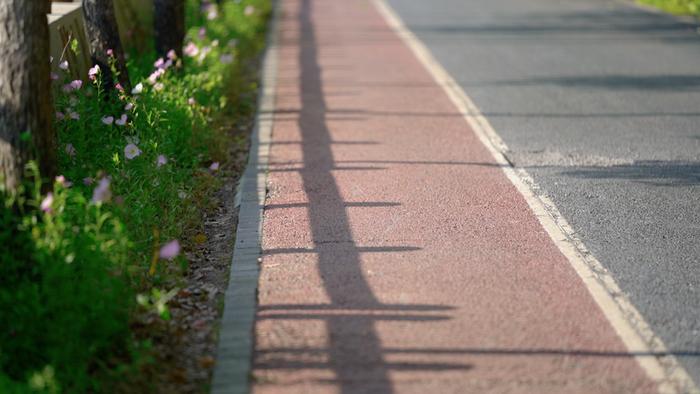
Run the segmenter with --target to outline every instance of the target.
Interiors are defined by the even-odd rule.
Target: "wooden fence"
[[[53,2],[51,12],[48,16],[48,20],[50,28],[50,49],[53,60],[52,67],[54,72],[59,73],[58,65],[63,60],[67,60],[70,64],[71,77],[75,79],[86,79],[88,70],[91,65],[81,1],[71,2]],[[120,36],[125,49],[142,51],[148,48],[147,44],[152,36],[153,7],[152,0],[114,0],[115,10]],[[77,51],[70,50],[70,43],[74,38],[77,43]]]

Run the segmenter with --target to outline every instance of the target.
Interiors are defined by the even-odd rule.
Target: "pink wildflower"
[[[66,188],[68,188],[72,186],[72,182],[68,181],[63,175],[60,175],[55,178],[56,183]]]
[[[132,103],[127,103],[124,108],[125,111],[129,111],[133,109],[134,108],[134,104]]]
[[[125,126],[128,120],[128,116],[126,114],[122,114],[122,116],[114,122],[119,126]]]
[[[209,166],[209,170],[214,171],[215,171],[219,170],[220,166],[219,162],[214,162]]]
[[[195,43],[190,42],[184,49],[183,51],[186,56],[193,57],[197,56],[199,53],[199,49]]]
[[[94,189],[93,193],[92,202],[95,203],[99,203],[109,201],[111,197],[110,182],[109,178],[102,178],[99,182],[98,186]]]
[[[172,50],[168,51],[167,55],[166,55],[168,59],[173,60],[177,59],[177,55],[175,51],[176,50],[170,49]]]
[[[58,64],[60,69],[65,71],[69,69],[69,64],[67,60],[65,60]]]
[[[156,165],[157,163],[157,167],[160,167],[166,164],[167,164],[168,160],[166,156],[162,155],[159,155],[157,158]]]
[[[65,114],[63,112],[57,111],[55,115],[57,120],[61,120],[65,119]]]
[[[149,83],[152,85],[156,83],[157,79],[161,77],[165,72],[165,70],[161,68],[159,68],[151,74],[148,78]]]
[[[204,39],[206,36],[206,28],[202,27],[201,27],[198,32],[198,35],[200,39]]]
[[[69,93],[73,91],[81,89],[83,83],[82,80],[73,80],[68,84],[64,85],[63,90],[64,92]]]
[[[53,195],[50,191],[42,201],[40,205],[40,209],[44,212],[47,213],[51,213],[52,211],[52,205],[54,200]]]
[[[106,125],[112,125],[114,122],[114,117],[112,116],[106,116],[101,119],[102,123],[103,123]]]
[[[124,150],[125,155],[126,159],[130,160],[135,158],[141,154],[142,152],[135,144],[131,143],[130,143],[128,144],[127,144]]]
[[[113,49],[107,49],[106,54],[111,57],[114,57],[114,53]]]
[[[251,5],[248,5],[244,10],[244,15],[247,16],[251,16],[255,11],[255,7]]]
[[[83,177],[83,184],[88,186],[93,184],[94,182],[93,178],[89,177],[85,177],[84,179]]]
[[[116,89],[121,92],[124,92],[125,89],[123,87],[120,83],[117,83],[115,86]]]
[[[159,256],[164,259],[171,260],[178,256],[180,252],[180,245],[177,240],[173,240],[164,245],[160,250]]]
[[[196,105],[196,102],[194,98],[190,97],[188,100],[188,104],[191,106],[192,106]]]
[[[88,74],[89,78],[94,81],[99,73],[100,72],[100,68],[99,65],[96,64],[95,66],[89,69]]]
[[[158,68],[162,68],[165,62],[163,58],[161,57],[154,63],[154,67]]]

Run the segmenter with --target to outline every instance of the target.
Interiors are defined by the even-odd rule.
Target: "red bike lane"
[[[441,392],[550,393],[626,393],[653,392],[657,389],[625,347],[565,257],[558,250],[525,201],[443,91],[369,1],[325,0],[283,0],[280,24],[278,77],[263,231],[263,247],[253,362],[254,392],[425,393]]]

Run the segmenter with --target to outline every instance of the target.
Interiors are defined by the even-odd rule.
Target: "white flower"
[[[143,152],[134,144],[130,143],[125,147],[124,151],[126,159],[130,160],[135,158],[141,154]]]
[[[143,91],[143,85],[142,83],[138,83],[132,90],[131,94],[141,94]]]

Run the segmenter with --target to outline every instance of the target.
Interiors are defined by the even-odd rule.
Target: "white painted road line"
[[[677,393],[700,394],[700,390],[674,356],[670,354],[663,342],[653,331],[636,308],[621,290],[615,280],[596,258],[589,252],[551,200],[546,196],[525,169],[513,167],[506,157],[508,148],[471,99],[439,63],[435,59],[425,45],[409,30],[405,26],[399,17],[384,0],[372,0],[381,14],[395,32],[411,50],[435,80],[444,90],[483,144],[485,145],[508,178],[524,198],[543,227],[582,280],[589,292],[627,348],[650,378],[659,383],[659,393]]]

